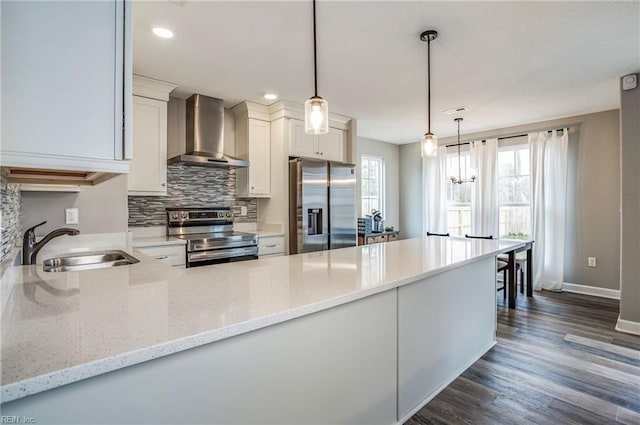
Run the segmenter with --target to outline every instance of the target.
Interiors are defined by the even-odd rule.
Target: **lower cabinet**
[[[258,252],[259,258],[264,258],[271,257],[280,256],[284,255],[285,251],[284,240],[284,236],[268,236],[266,237],[259,237]]]
[[[161,261],[170,266],[179,266],[184,267],[186,264],[186,250],[184,244],[179,244],[177,245],[164,245],[156,246],[136,247],[135,249],[149,256]]]

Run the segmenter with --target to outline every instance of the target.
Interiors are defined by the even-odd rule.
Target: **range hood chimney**
[[[204,166],[231,168],[244,167],[249,166],[249,161],[238,159],[224,154],[224,111],[223,100],[198,94],[194,94],[186,100],[186,152],[178,156],[169,159],[167,163],[187,163]]]

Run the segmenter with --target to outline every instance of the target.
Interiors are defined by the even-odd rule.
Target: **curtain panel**
[[[538,290],[544,289],[558,291],[562,290],[564,266],[566,191],[568,140],[568,128],[560,131],[530,133],[528,137],[530,152],[531,194],[531,214],[532,238],[535,242],[533,249],[533,289]]]
[[[497,138],[482,141],[478,141],[470,143],[470,150],[471,168],[476,170],[477,180],[473,183],[465,183],[471,185],[471,234],[478,236],[486,236],[491,235],[495,238],[499,238],[498,219],[499,214],[498,193],[497,164],[498,141]]]
[[[447,156],[446,147],[440,146],[437,150],[437,157],[425,157],[422,161],[423,191],[423,236],[428,231],[438,233],[446,233],[448,227],[447,223],[446,168],[446,162]]]

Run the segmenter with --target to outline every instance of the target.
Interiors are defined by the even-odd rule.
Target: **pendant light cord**
[[[317,58],[316,35],[316,0],[313,0],[313,32],[314,54],[314,81],[315,93],[315,97],[318,97],[317,82]]]
[[[457,132],[458,152],[459,173],[459,181],[462,181],[461,168],[461,162],[460,143],[460,120],[457,120],[458,128]]]
[[[431,133],[430,124],[430,101],[431,97],[430,90],[430,41],[431,43],[430,37],[427,41],[428,61],[428,71],[427,75],[428,89],[428,133]]]

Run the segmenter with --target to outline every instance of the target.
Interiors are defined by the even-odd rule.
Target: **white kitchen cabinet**
[[[2,56],[2,166],[33,169],[87,171],[114,173],[128,172],[131,153],[130,133],[128,129],[131,104],[131,2],[118,0],[94,2],[3,2],[1,18]]]
[[[144,254],[159,260],[170,266],[176,266],[185,267],[186,263],[186,254],[185,243],[172,245],[164,245],[136,247],[135,249],[143,253]]]
[[[271,194],[271,149],[270,122],[263,115],[264,106],[249,102],[245,102],[232,108],[236,121],[236,156],[249,161],[250,166],[236,169],[236,191],[238,197],[251,197],[268,198]]]
[[[167,103],[169,99],[169,94],[176,86],[171,84],[142,77],[134,76],[133,93],[133,157],[131,163],[131,171],[128,177],[128,195],[163,196],[167,194]]]
[[[304,122],[296,119],[291,119],[291,156],[296,156],[334,161],[344,162],[345,156],[345,142],[346,136],[344,130],[330,127],[328,134],[318,135],[313,135],[305,133]]]
[[[285,251],[285,247],[284,236],[260,236],[258,246],[258,254],[259,258],[266,258],[271,257],[280,256],[284,255]]]

